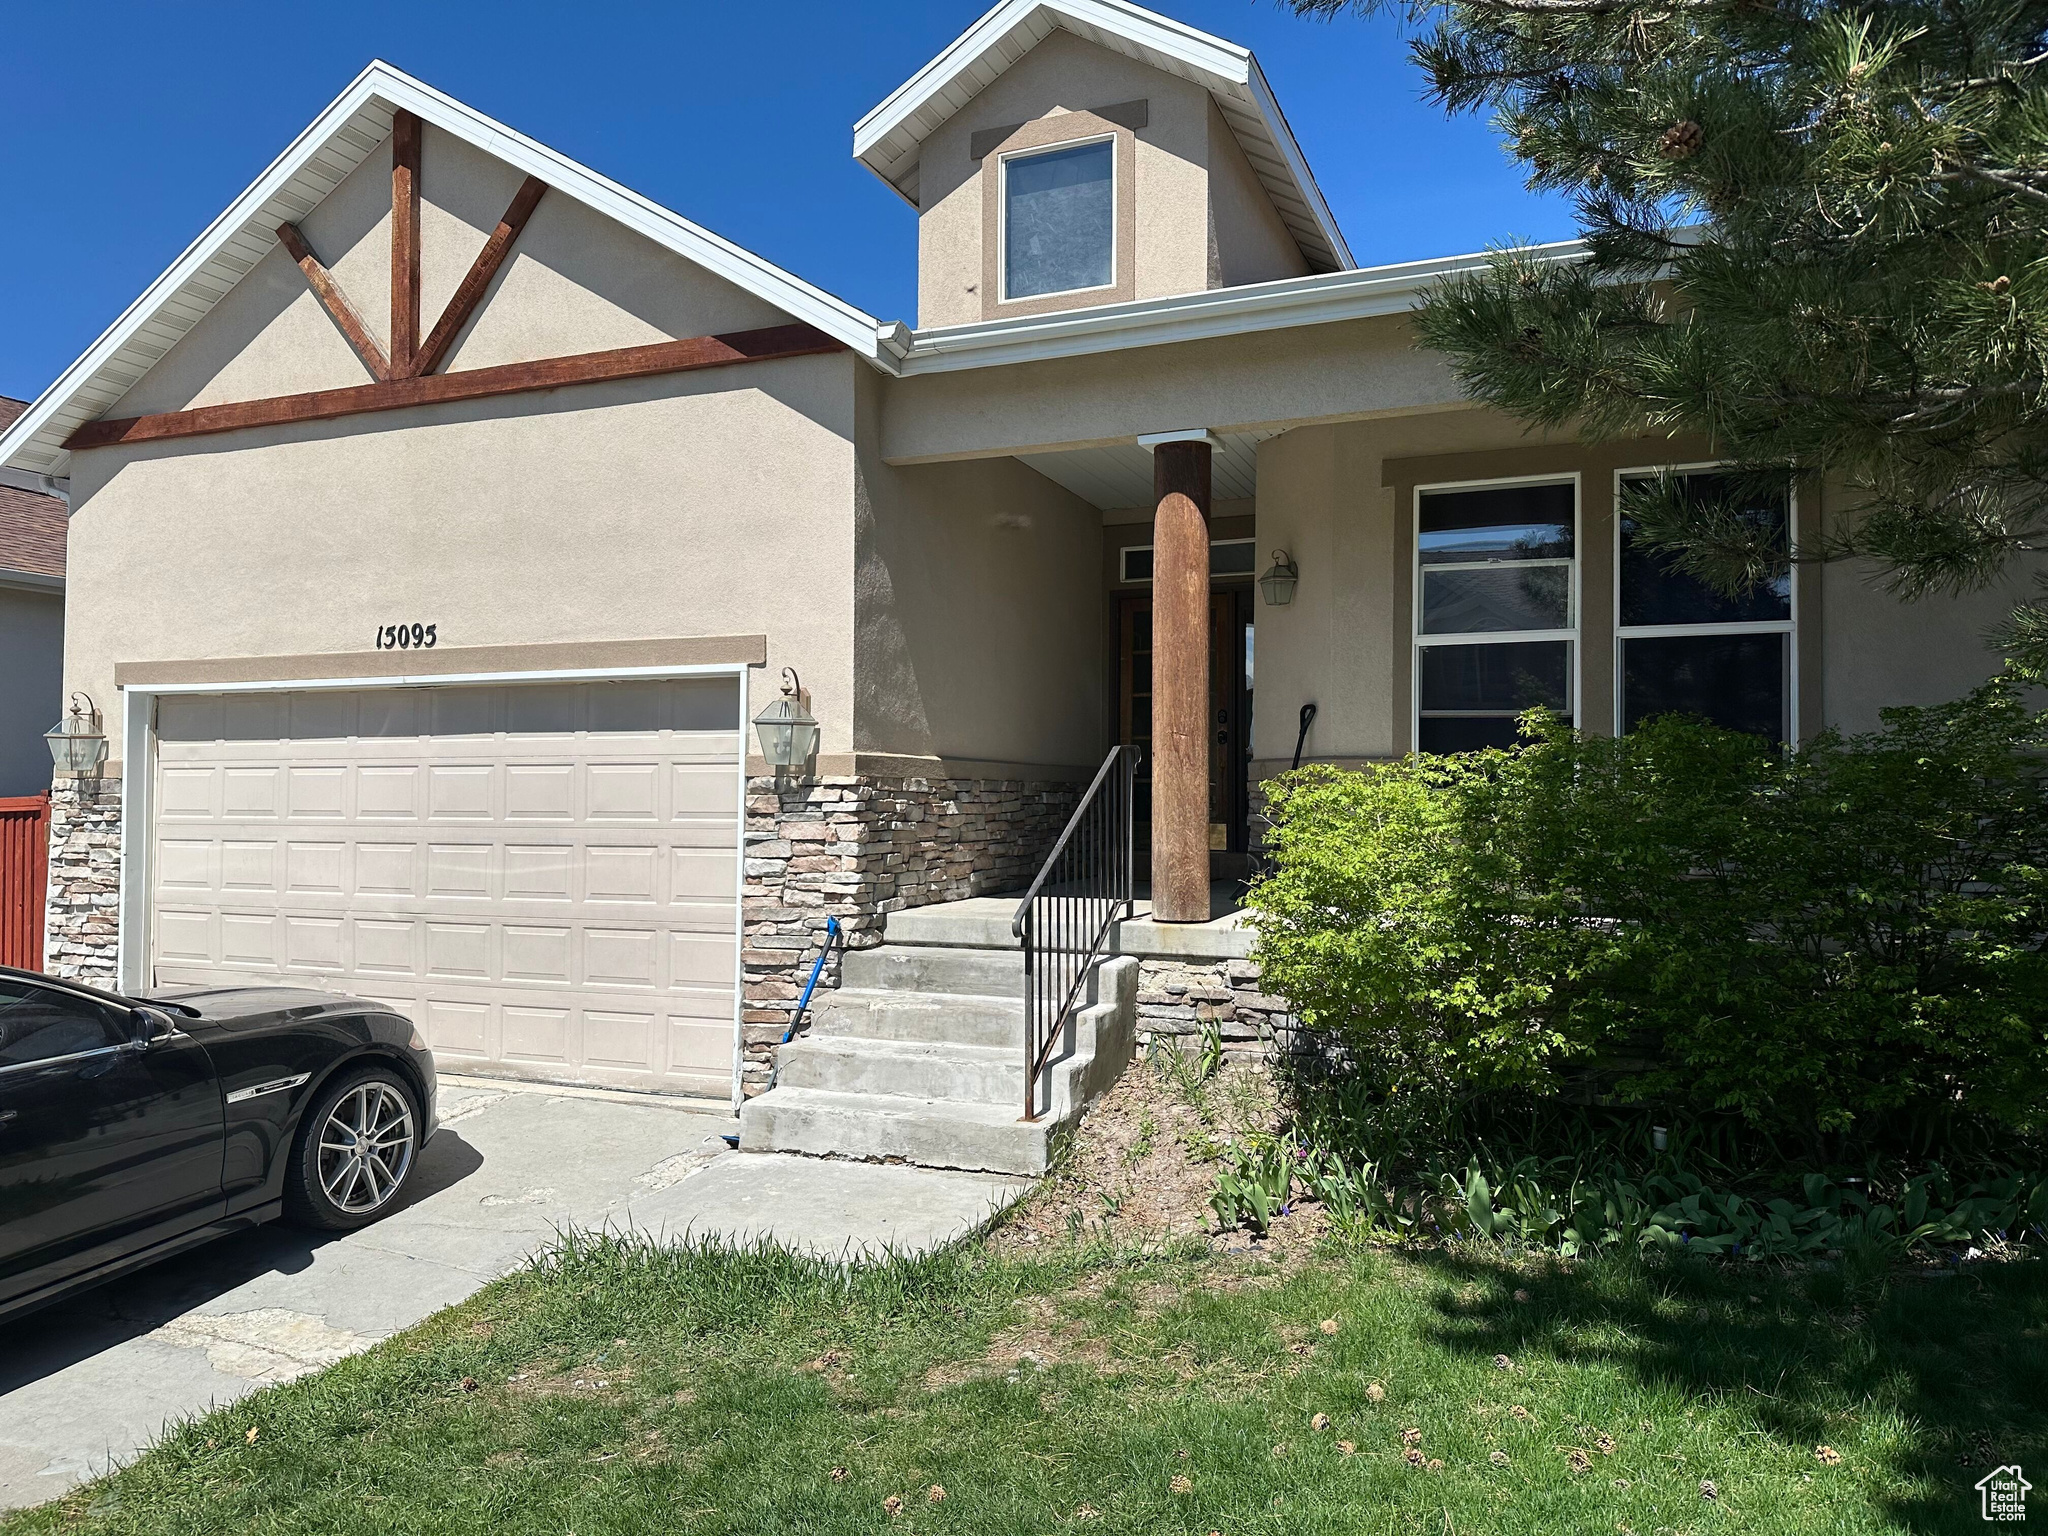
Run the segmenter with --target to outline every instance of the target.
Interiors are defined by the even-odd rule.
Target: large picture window
[[[1661,713],[1684,713],[1783,743],[1793,735],[1796,625],[1789,564],[1775,580],[1730,599],[1695,578],[1672,569],[1666,558],[1637,543],[1633,518],[1617,513],[1617,720],[1624,732]],[[1756,500],[1744,512],[1789,552],[1790,497],[1779,493]],[[1685,472],[1681,483],[1687,495],[1703,498],[1724,494],[1728,483],[1710,470]],[[1653,477],[1653,472],[1621,475],[1617,490]]]
[[[1577,480],[1571,478],[1419,488],[1416,494],[1415,649],[1416,749],[1444,753],[1515,744],[1517,715],[1538,705],[1574,717],[1577,625]]]
[[[1115,229],[1114,140],[1105,138],[1036,152],[1010,154],[1001,161],[1002,293],[1007,301],[1114,285]]]

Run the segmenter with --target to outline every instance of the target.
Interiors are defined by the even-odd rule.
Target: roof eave
[[[1391,315],[1416,309],[1429,286],[1445,277],[1481,269],[1491,253],[1468,254],[1101,306],[1090,309],[916,331],[895,371],[908,376],[1005,365]],[[1583,242],[1569,240],[1526,248],[1541,260],[1575,260],[1584,254]]]
[[[379,59],[361,73],[16,420],[0,438],[0,465],[60,474],[70,458],[61,443],[79,425],[102,414],[178,339],[129,364],[132,377],[83,416],[65,411],[151,322],[203,276],[206,268],[364,112],[374,107],[412,111],[424,121],[460,137],[834,337],[869,362],[880,366],[876,319],[700,226],[415,79]],[[177,334],[190,330],[248,268],[217,280],[211,299],[187,305],[200,313]]]

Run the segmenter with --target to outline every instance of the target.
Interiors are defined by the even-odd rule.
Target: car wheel
[[[410,1088],[393,1072],[383,1067],[348,1075],[318,1095],[301,1128],[285,1184],[287,1211],[300,1223],[327,1230],[349,1230],[369,1223],[392,1207],[412,1171],[420,1145],[420,1120]]]

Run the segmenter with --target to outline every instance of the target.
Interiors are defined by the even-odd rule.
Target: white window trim
[[[737,780],[734,992],[731,1102],[736,1114],[742,1102],[745,917],[746,817],[749,714],[749,666],[745,663],[708,663],[683,665],[470,673],[441,676],[394,676],[378,678],[315,678],[234,683],[130,685],[123,692],[121,875],[117,912],[116,989],[132,996],[148,991],[147,974],[152,798],[156,750],[156,703],[161,696],[404,687],[540,684],[564,682],[728,676],[736,678],[738,694]]]
[[[1774,633],[1787,635],[1785,746],[1796,747],[1800,741],[1800,585],[1795,567],[1789,572],[1789,618],[1782,620],[1721,622],[1694,624],[1624,626],[1621,621],[1621,496],[1624,480],[1662,474],[1714,473],[1730,468],[1728,460],[1625,467],[1614,471],[1612,504],[1613,632],[1614,640],[1612,696],[1614,734],[1625,735],[1624,644],[1629,639],[1700,637]],[[1787,486],[1787,549],[1795,542],[1799,510],[1796,482]]]
[[[1118,551],[1117,584],[1131,586],[1150,586],[1154,578],[1133,578],[1128,576],[1128,557],[1135,552],[1155,552],[1155,546],[1151,544],[1120,546]],[[1254,545],[1258,542],[1256,538],[1246,537],[1211,540],[1210,546],[1211,552],[1219,548]],[[1221,573],[1235,576],[1257,577],[1255,558],[1253,570],[1242,573]],[[1211,570],[1212,579],[1219,574]]]
[[[1411,603],[1411,751],[1419,751],[1422,718],[1422,654],[1425,649],[1446,645],[1485,645],[1564,641],[1567,645],[1568,714],[1575,724],[1582,723],[1581,562],[1583,551],[1583,485],[1579,471],[1559,473],[1418,484],[1413,488],[1410,531]],[[1425,566],[1421,558],[1420,529],[1421,504],[1425,493],[1562,484],[1569,484],[1573,493],[1573,555],[1568,560],[1553,558],[1536,561],[1441,562]],[[1564,629],[1427,635],[1423,633],[1423,577],[1426,571],[1450,569],[1479,569],[1508,566],[1570,566],[1570,626]],[[1430,711],[1432,718],[1500,718],[1498,710]]]
[[[1122,254],[1118,242],[1118,235],[1121,188],[1117,168],[1116,133],[1109,132],[1004,152],[997,157],[997,274],[999,303],[1023,303],[1066,295],[1107,291],[1118,287],[1118,265]],[[1007,253],[1007,177],[1010,162],[1089,145],[1097,142],[1110,144],[1111,200],[1109,281],[1103,284],[1024,295],[1012,295],[1008,286]]]

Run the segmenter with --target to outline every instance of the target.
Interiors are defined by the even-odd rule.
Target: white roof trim
[[[866,360],[878,360],[878,326],[872,316],[381,61],[374,61],[0,437],[0,464],[44,474],[65,474],[70,456],[61,445],[79,426],[104,414],[274,246],[277,223],[298,220],[386,140],[394,113],[401,109],[484,150],[843,342]]]
[[[854,155],[915,206],[921,142],[1056,28],[1200,85],[1210,92],[1311,268],[1325,272],[1350,268],[1354,260],[1259,65],[1250,50],[1122,0],[1003,0],[855,125]]]
[[[1439,278],[1480,269],[1490,258],[1484,252],[1100,306],[1095,308],[914,331],[907,340],[884,338],[898,375],[909,376],[1019,363],[1394,314],[1417,308],[1427,288]],[[1524,247],[1523,253],[1540,260],[1576,260],[1585,254],[1583,242],[1571,241]]]

